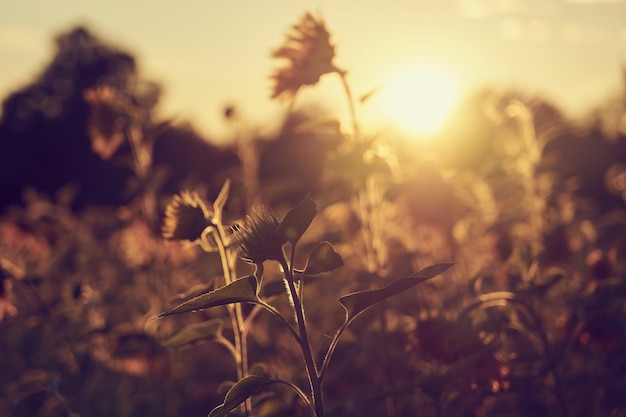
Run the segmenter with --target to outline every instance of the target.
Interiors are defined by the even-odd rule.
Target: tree
[[[29,186],[51,197],[69,183],[76,187],[75,205],[79,207],[91,203],[123,203],[123,191],[128,179],[133,175],[129,146],[121,141],[115,149],[109,149],[110,159],[95,151],[93,130],[89,126],[94,124],[95,106],[102,103],[98,94],[106,91],[115,92],[114,98],[134,107],[135,114],[114,114],[99,121],[102,131],[126,130],[128,117],[137,116],[145,123],[158,100],[159,90],[156,85],[139,79],[134,58],[127,53],[106,45],[84,28],[78,27],[56,37],[56,55],[39,76],[31,84],[9,96],[4,102],[0,128],[0,207],[20,202],[25,187]]]

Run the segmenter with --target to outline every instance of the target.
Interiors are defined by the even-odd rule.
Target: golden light
[[[454,76],[444,68],[433,64],[421,63],[405,67],[389,75],[384,82],[376,100],[378,109],[382,116],[410,134],[423,138],[431,136],[440,130],[457,101],[459,96],[459,88]]]

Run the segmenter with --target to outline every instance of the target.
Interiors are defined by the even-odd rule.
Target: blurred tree
[[[154,168],[164,170],[166,177],[161,187],[161,193],[165,195],[172,195],[178,193],[181,189],[190,188],[206,194],[209,200],[214,200],[226,179],[230,177],[232,186],[231,197],[228,202],[228,210],[236,213],[243,214],[243,193],[239,176],[239,160],[234,149],[230,146],[220,147],[208,142],[189,125],[167,125],[156,134],[153,152],[153,160]]]
[[[52,198],[67,185],[72,185],[74,209],[94,204],[123,205],[148,190],[171,195],[186,185],[216,191],[239,163],[233,150],[212,145],[186,125],[178,126],[156,120],[153,115],[160,96],[160,87],[155,83],[144,80],[138,74],[135,58],[102,42],[85,28],[79,27],[58,36],[56,40],[56,55],[40,75],[29,85],[11,95],[4,101],[0,127],[0,210],[10,204],[20,204],[25,188],[30,187]]]
[[[56,40],[56,53],[52,61],[32,84],[13,94],[4,101],[2,117],[0,121],[0,188],[0,202],[2,206],[20,201],[25,186],[31,186],[45,194],[52,195],[69,183],[77,187],[76,205],[89,203],[121,203],[121,192],[132,172],[132,166],[105,160],[92,151],[87,129],[90,112],[84,94],[88,89],[98,86],[109,86],[116,90],[129,91],[137,84],[135,61],[131,56],[103,44],[86,29],[79,27],[59,36]],[[157,102],[155,96],[152,102],[143,104],[151,108]],[[118,150],[128,155],[128,148]],[[133,94],[139,103],[143,98]]]

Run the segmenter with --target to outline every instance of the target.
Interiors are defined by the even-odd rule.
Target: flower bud
[[[283,254],[282,247],[287,241],[278,235],[276,230],[280,224],[280,220],[273,214],[267,211],[259,211],[247,216],[243,224],[238,225],[233,228],[235,236],[241,248],[241,258],[248,262],[259,265],[268,260],[275,260],[280,262],[283,258]]]

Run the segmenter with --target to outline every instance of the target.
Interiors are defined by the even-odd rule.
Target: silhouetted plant
[[[546,101],[516,93],[483,92],[460,110],[464,119],[428,147],[442,159],[429,159],[411,147],[362,133],[346,72],[337,65],[330,34],[321,18],[305,13],[274,56],[289,62],[275,72],[273,96],[289,99],[291,112],[277,138],[254,149],[241,139],[240,147],[261,154],[241,158],[244,165],[259,162],[242,173],[234,150],[209,145],[190,128],[151,120],[159,88],[137,81],[133,58],[103,45],[82,28],[58,38],[58,55],[33,85],[7,99],[0,124],[3,200],[14,201],[24,182],[12,183],[13,173],[44,190],[56,192],[54,201],[30,191],[24,193],[24,206],[6,211],[0,220],[0,416],[39,417],[84,415],[102,417],[205,415],[213,405],[212,417],[233,413],[279,417],[300,415],[461,417],[466,416],[621,416],[626,408],[626,313],[625,138],[616,125],[608,135],[602,123],[579,128]],[[333,74],[341,78],[350,110],[349,128],[319,113],[292,112],[301,90]],[[74,156],[94,170],[114,161],[126,164],[119,181],[109,182],[99,175],[86,179],[92,196],[76,200],[51,173],[63,168],[63,178],[75,178]],[[159,237],[146,199],[158,199],[161,170],[169,170],[164,192],[177,194],[168,201],[153,200],[166,214]],[[114,211],[110,206],[86,207],[72,202],[110,202],[111,188],[117,195],[130,177],[137,180]],[[82,152],[38,161],[41,172],[29,171],[30,163],[62,143]],[[457,261],[447,280],[417,285],[448,269],[439,259]],[[231,108],[225,116],[233,123],[241,117]],[[31,151],[39,139],[48,145]],[[622,106],[610,117],[617,123]]]
[[[317,214],[316,204],[307,196],[281,220],[269,212],[260,210],[247,217],[242,224],[234,226],[234,238],[241,250],[241,258],[255,265],[255,274],[231,279],[232,260],[225,248],[231,246],[220,231],[223,227],[219,220],[213,220],[200,236],[212,236],[223,260],[226,285],[191,299],[159,315],[163,317],[225,305],[230,309],[236,308],[234,346],[220,335],[216,336],[220,326],[212,324],[202,325],[202,337],[210,337],[227,346],[233,355],[237,364],[245,363],[246,347],[245,340],[251,321],[241,316],[240,303],[250,303],[262,308],[283,323],[295,339],[302,352],[309,386],[308,394],[293,383],[280,378],[248,374],[247,366],[238,371],[239,380],[230,388],[222,405],[215,408],[209,415],[213,417],[225,416],[253,395],[279,384],[288,386],[298,395],[313,416],[320,417],[324,415],[322,384],[340,337],[353,320],[375,305],[391,297],[399,294],[449,269],[452,264],[438,264],[424,269],[408,277],[397,280],[382,288],[355,292],[338,298],[345,310],[345,320],[332,338],[321,363],[317,362],[309,340],[310,325],[306,322],[303,295],[307,276],[330,272],[342,266],[342,259],[329,242],[324,241],[317,244],[310,253],[303,269],[295,268],[296,245]],[[295,326],[274,307],[263,299],[263,284],[264,264],[267,260],[278,262],[284,275],[285,289],[295,316]],[[199,325],[194,325],[182,330],[175,338],[187,341],[198,340]],[[191,210],[185,213],[179,210],[178,215],[195,217]],[[284,246],[289,242],[289,250],[285,253]],[[211,234],[215,228],[218,234]],[[187,224],[181,218],[180,223]]]

